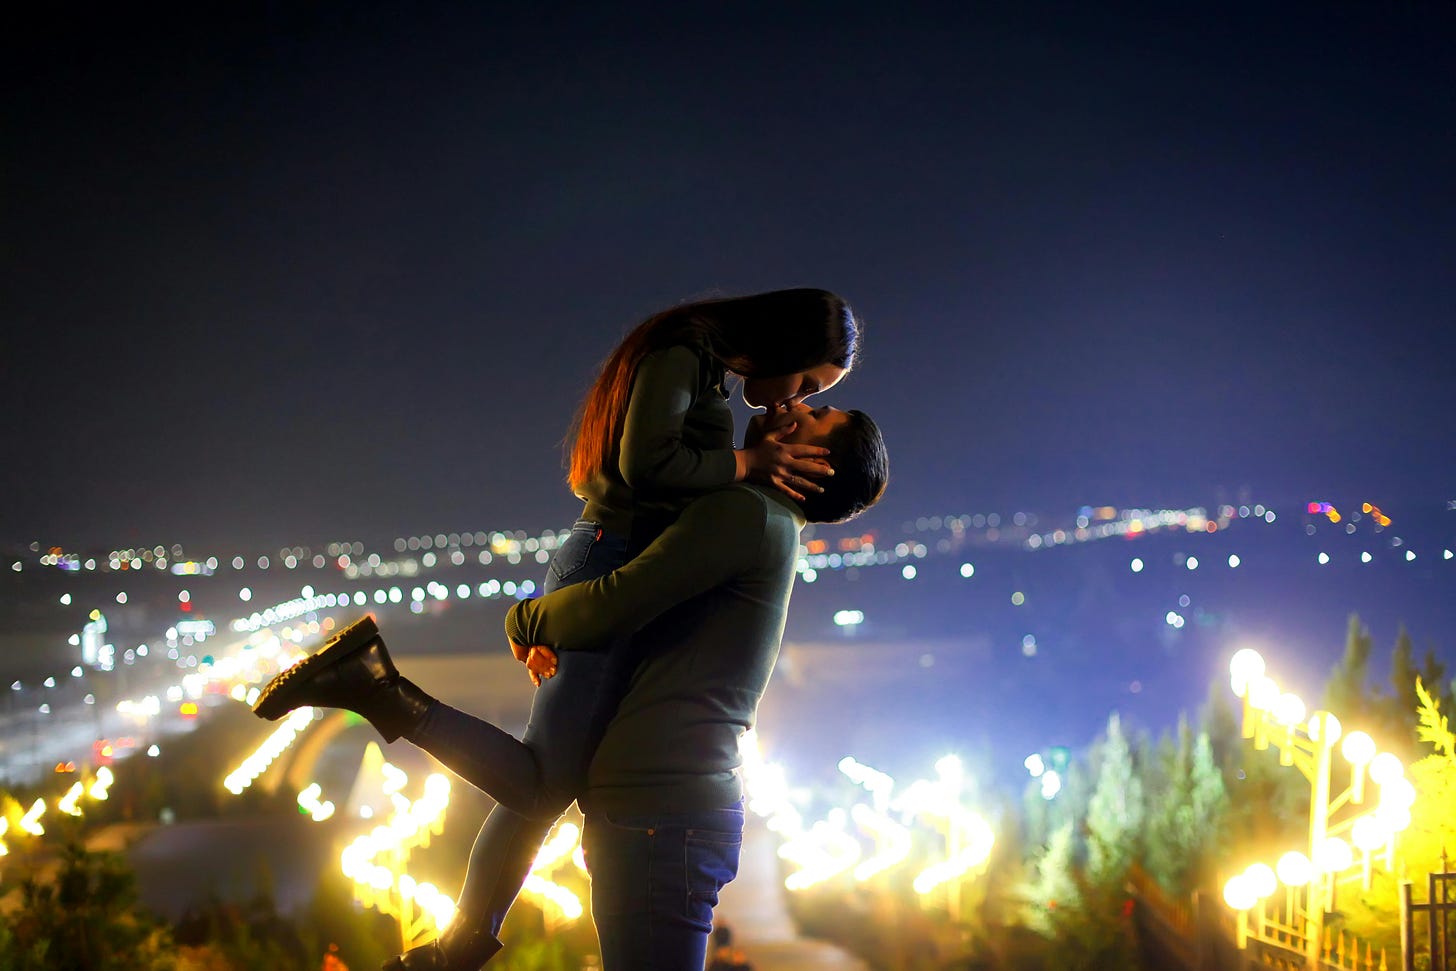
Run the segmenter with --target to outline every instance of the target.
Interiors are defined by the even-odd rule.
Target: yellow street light
[[[1383,788],[1404,776],[1404,768],[1398,758],[1391,753],[1385,752],[1374,757],[1369,766],[1370,778]]]
[[[1326,711],[1315,712],[1308,724],[1308,733],[1311,740],[1327,748],[1333,748],[1334,744],[1340,739],[1342,732],[1341,723],[1335,715]]]
[[[1280,859],[1274,876],[1286,886],[1284,929],[1303,921],[1303,949],[1309,969],[1318,966],[1326,912],[1331,908],[1337,883],[1356,860],[1349,839],[1359,847],[1368,885],[1372,854],[1384,845],[1385,866],[1389,868],[1397,831],[1408,824],[1415,790],[1404,780],[1404,768],[1391,754],[1377,754],[1374,741],[1364,732],[1351,732],[1342,745],[1343,726],[1333,712],[1309,712],[1301,698],[1281,691],[1266,671],[1263,657],[1245,648],[1230,661],[1231,685],[1243,701],[1243,737],[1251,740],[1257,750],[1277,745],[1281,764],[1296,767],[1311,784],[1308,853],[1287,853]],[[1238,910],[1240,948],[1251,933],[1248,907],[1271,891],[1269,875],[1251,868],[1224,888],[1227,903]],[[1344,821],[1337,821],[1336,814],[1363,802],[1366,773],[1381,789],[1380,806],[1364,815],[1346,812]],[[1339,792],[1331,792],[1332,757],[1337,746],[1352,769],[1350,786]],[[1265,941],[1262,908],[1256,936]],[[1303,907],[1296,907],[1296,895],[1304,896]]]
[[[1354,823],[1351,830],[1351,839],[1356,847],[1368,854],[1383,846],[1388,840],[1391,834],[1378,815],[1373,814],[1360,817]]]
[[[1307,711],[1304,701],[1292,693],[1283,693],[1273,705],[1272,713],[1275,719],[1283,725],[1291,727],[1296,726],[1303,722]]]
[[[1382,787],[1381,794],[1381,807],[1389,806],[1392,810],[1409,810],[1414,804],[1416,797],[1416,791],[1414,785],[1408,780],[1404,778],[1399,778]]]
[[[1257,902],[1259,898],[1252,884],[1244,872],[1229,879],[1225,884],[1223,896],[1228,906],[1237,911],[1245,911],[1253,907]]]
[[[1250,648],[1245,648],[1236,652],[1231,659],[1230,664],[1231,685],[1236,695],[1244,697],[1250,684],[1253,680],[1263,676],[1265,669],[1264,660],[1258,652]]]
[[[1314,868],[1309,858],[1299,851],[1292,851],[1284,854],[1279,860],[1276,866],[1276,870],[1279,880],[1290,888],[1308,885],[1314,875]]]
[[[1278,886],[1274,870],[1264,863],[1255,863],[1246,869],[1243,875],[1258,899],[1262,899],[1272,895]]]
[[[1362,731],[1354,731],[1345,736],[1341,746],[1341,751],[1349,762],[1356,766],[1364,766],[1370,763],[1376,752],[1375,744],[1371,736]]]
[[[1337,873],[1351,866],[1353,862],[1353,853],[1349,844],[1341,838],[1336,836],[1331,836],[1326,838],[1317,851],[1315,862],[1320,871],[1326,873]]]
[[[1272,711],[1280,696],[1280,692],[1276,683],[1267,676],[1261,676],[1248,683],[1248,700],[1250,707],[1257,711],[1265,712]]]
[[[1364,790],[1367,767],[1374,756],[1376,750],[1374,740],[1364,731],[1354,731],[1345,736],[1341,744],[1341,751],[1352,766],[1351,800],[1357,804],[1364,802]]]
[[[1376,811],[1375,815],[1380,819],[1381,824],[1393,834],[1401,832],[1408,828],[1412,821],[1412,816],[1409,808],[1404,808],[1396,806],[1389,806],[1382,804]]]

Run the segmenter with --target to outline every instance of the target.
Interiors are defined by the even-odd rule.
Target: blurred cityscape
[[[1225,803],[1260,840],[1303,830],[1310,810],[1289,802],[1305,783],[1258,774],[1217,735],[1218,699],[1238,711],[1228,683],[1230,658],[1252,648],[1314,710],[1361,634],[1376,647],[1358,673],[1375,699],[1402,676],[1383,650],[1403,637],[1435,700],[1450,698],[1451,630],[1456,629],[1456,500],[1387,507],[1366,497],[1312,497],[1292,505],[1250,498],[1171,510],[1090,505],[1061,515],[1026,511],[938,514],[903,523],[807,529],[783,649],[744,760],[764,843],[777,853],[758,862],[755,879],[788,896],[797,929],[778,936],[814,936],[854,912],[873,924],[889,912],[930,958],[886,954],[842,934],[836,946],[881,967],[948,967],[986,949],[973,929],[994,918],[1055,938],[1062,930],[1004,914],[1012,882],[1031,901],[1055,851],[1097,869],[1096,842],[1056,850],[1058,826],[1071,821],[1084,842],[1100,781],[1121,743],[1142,772],[1180,743],[1191,760],[1195,738],[1221,751]],[[0,780],[5,806],[0,889],[11,893],[35,867],[59,866],[63,834],[127,852],[143,905],[183,929],[208,907],[265,896],[280,920],[315,909],[329,875],[349,890],[347,912],[383,920],[350,940],[312,941],[310,960],[371,961],[395,944],[430,939],[449,918],[468,843],[489,802],[402,742],[382,750],[366,724],[310,710],[272,726],[247,712],[262,683],[360,614],[374,613],[402,670],[438,697],[520,732],[533,690],[505,648],[501,619],[511,601],[532,596],[562,533],[483,528],[383,538],[308,540],[287,549],[192,550],[173,543],[82,550],[45,537],[0,555],[0,672],[5,682]],[[587,966],[591,942],[576,830],[565,822],[526,887],[520,934],[556,944],[563,967]],[[728,893],[722,910],[745,915],[738,939],[769,968],[774,946],[753,924],[770,920]],[[1420,754],[1385,722],[1360,727],[1407,760]],[[1188,846],[1180,872],[1212,880],[1207,847]],[[1165,881],[1153,908],[1170,915],[1193,884]],[[414,818],[412,841],[382,843],[383,820]],[[912,901],[916,917],[860,888],[874,882]],[[1222,841],[1216,852],[1231,868],[1244,849]],[[1158,867],[1133,853],[1137,873]]]

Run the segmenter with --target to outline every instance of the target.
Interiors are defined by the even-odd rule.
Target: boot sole
[[[255,715],[266,720],[275,721],[299,706],[289,700],[310,677],[336,661],[361,648],[380,635],[372,615],[366,615],[337,634],[322,648],[299,663],[275,676],[263,690],[252,710]]]

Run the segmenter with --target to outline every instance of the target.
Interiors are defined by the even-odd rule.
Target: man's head
[[[831,450],[827,459],[836,474],[816,480],[825,490],[821,493],[806,491],[806,499],[800,504],[809,522],[838,523],[854,518],[879,500],[886,488],[888,477],[888,457],[883,438],[876,424],[863,412],[838,410],[827,406],[812,409],[801,402],[780,413],[756,417],[751,423],[748,436],[750,442],[765,432],[793,423],[795,428],[778,439],[783,443],[817,445]]]

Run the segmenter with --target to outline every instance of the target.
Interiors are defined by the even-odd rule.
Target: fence
[[[1415,971],[1414,921],[1416,914],[1427,914],[1427,949],[1430,971],[1451,971],[1456,965],[1452,951],[1451,920],[1456,911],[1456,872],[1452,872],[1443,851],[1441,872],[1428,874],[1427,902],[1423,904],[1413,903],[1412,882],[1407,880],[1401,882],[1401,937],[1403,971]]]

